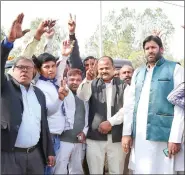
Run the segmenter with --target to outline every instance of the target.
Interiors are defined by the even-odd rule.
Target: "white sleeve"
[[[85,78],[79,86],[77,90],[77,96],[82,100],[87,102],[87,100],[88,102],[92,94],[92,90],[91,87],[92,81],[90,81]]]
[[[84,102],[85,108],[85,125],[83,131],[86,136],[88,131],[89,127],[88,124],[89,110],[89,106],[88,102]]]
[[[181,143],[182,141],[183,134],[184,128],[184,110],[181,108],[177,106],[175,106],[174,109],[174,116],[171,129],[169,140],[169,142],[177,143]],[[184,68],[181,66],[177,64],[175,68],[173,77],[174,81],[174,88],[175,88],[184,81]]]
[[[57,74],[56,75],[57,83],[60,87],[61,81],[63,78],[64,71],[66,66],[66,62],[68,58],[69,57],[60,56],[58,61],[57,62],[58,66],[57,67]]]
[[[123,110],[124,114],[123,112],[124,119],[123,126],[123,130],[122,134],[123,136],[126,135],[131,135],[132,131],[133,117],[134,108],[135,104],[135,78],[137,71],[138,70],[135,70],[133,75],[132,78],[131,84],[129,88],[127,93],[126,94],[124,101]]]

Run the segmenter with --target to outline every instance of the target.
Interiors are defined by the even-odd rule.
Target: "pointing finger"
[[[66,84],[67,80],[67,79],[66,76],[63,80],[63,87],[66,87],[67,82]]]

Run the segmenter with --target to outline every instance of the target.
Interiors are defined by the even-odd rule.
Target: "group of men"
[[[184,126],[184,109],[170,103],[166,98],[171,91],[184,81],[184,69],[178,63],[167,60],[163,56],[163,45],[161,39],[157,36],[148,36],[143,42],[143,48],[147,61],[146,65],[135,70],[130,65],[124,65],[120,71],[119,77],[115,77],[115,70],[113,59],[107,55],[97,59],[90,55],[82,62],[80,55],[78,43],[75,34],[76,22],[71,15],[68,22],[69,40],[62,42],[61,55],[57,60],[52,54],[52,43],[55,21],[51,20],[43,21],[38,27],[33,38],[22,53],[20,57],[16,58],[12,69],[5,75],[5,67],[6,61],[15,41],[25,35],[29,30],[22,31],[22,25],[24,14],[19,14],[12,24],[9,35],[1,42],[1,102],[2,106],[1,123],[1,174],[84,174],[88,168],[89,174],[104,174],[105,155],[107,160],[109,174],[123,174],[125,164],[129,164],[126,168],[132,171],[128,173],[139,174],[172,174],[184,171],[184,142],[183,138]],[[43,53],[38,56],[33,55],[41,38],[46,33],[47,41]]]

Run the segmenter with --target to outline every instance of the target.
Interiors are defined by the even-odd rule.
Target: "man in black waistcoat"
[[[107,156],[108,164],[109,174],[122,174],[124,167],[124,162],[126,154],[122,150],[121,144],[122,132],[123,124],[114,125],[114,121],[118,118],[116,114],[123,106],[123,98],[125,89],[127,85],[119,78],[114,76],[114,67],[112,57],[104,56],[99,59],[97,64],[98,72],[98,78],[95,78],[96,69],[95,71],[95,66],[90,68],[86,73],[86,77],[78,88],[77,93],[78,97],[85,101],[89,101],[89,129],[87,135],[87,160],[89,168],[90,174],[103,174],[103,171],[105,155],[107,152]],[[124,121],[120,121],[121,124]]]
[[[47,114],[45,97],[41,90],[31,84],[34,72],[34,65],[32,61],[28,58],[22,57],[17,58],[14,64],[12,76],[5,73],[5,66],[9,53],[13,47],[13,44],[15,40],[21,37],[30,30],[22,31],[21,27],[24,15],[20,14],[13,23],[8,36],[2,41],[1,46],[1,111],[2,109],[1,118],[1,174],[44,174],[44,165],[47,164],[50,166],[54,166],[54,152],[52,144],[48,127],[47,118]]]

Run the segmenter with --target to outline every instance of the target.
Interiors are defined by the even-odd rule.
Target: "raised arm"
[[[5,80],[5,66],[9,53],[13,47],[13,44],[16,39],[20,38],[26,34],[26,33],[30,31],[29,29],[22,31],[22,24],[24,16],[24,14],[22,13],[18,15],[16,19],[12,24],[10,31],[10,32],[7,38],[2,41],[1,46],[1,88],[3,87]]]
[[[46,21],[42,21],[39,25],[34,36],[34,39],[33,37],[29,43],[28,43],[26,47],[21,54],[22,55],[26,57],[31,59],[35,52],[38,44],[41,39],[42,35],[45,33],[46,33],[50,34],[52,30],[52,28],[55,24],[55,21],[51,20],[44,20]]]
[[[57,63],[57,73],[56,77],[58,85],[60,85],[60,83],[63,78],[64,71],[66,66],[66,62],[69,56],[72,51],[74,46],[74,42],[71,43],[68,39],[68,41],[63,41],[62,46],[61,52],[62,56],[61,55]]]
[[[52,28],[47,32],[45,33],[46,41],[44,45],[44,52],[46,52],[52,54],[53,50],[53,37],[55,33],[55,32],[54,28]]]
[[[71,68],[76,68],[80,69],[84,74],[84,70],[86,69],[84,69],[82,61],[80,55],[78,42],[75,35],[76,23],[76,17],[75,15],[73,20],[71,13],[70,15],[70,18],[68,22],[69,37],[71,42],[74,40],[75,41],[73,50],[69,58],[69,63]]]

